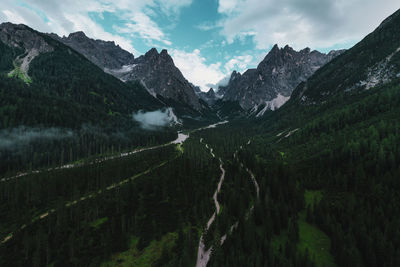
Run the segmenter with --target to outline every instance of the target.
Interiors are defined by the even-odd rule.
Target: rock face
[[[201,109],[198,96],[195,93],[194,88],[184,77],[178,68],[174,64],[173,60],[166,50],[162,50],[160,54],[154,47],[146,53],[146,54],[135,59],[133,64],[124,66],[120,69],[105,69],[105,71],[117,77],[123,81],[130,81],[139,80],[153,96],[160,95],[165,98],[169,98],[181,103],[186,104],[197,110]]]
[[[136,58],[130,53],[115,45],[115,42],[107,42],[100,40],[94,40],[89,38],[82,32],[71,33],[68,37],[59,37],[54,34],[50,34],[50,36],[73,48],[82,54],[88,59],[108,73],[116,77],[125,82],[130,81],[139,81],[143,84],[150,94],[154,96],[160,95],[164,98],[170,99],[198,110],[202,108],[198,97],[195,93],[194,88],[184,77],[180,71],[174,64],[172,59],[166,50],[162,50],[160,54],[154,47],[143,56]]]
[[[276,44],[256,69],[250,69],[242,74],[234,71],[227,86],[221,87],[218,93],[223,96],[223,100],[230,101],[238,101],[243,109],[248,110],[252,109],[257,110],[260,105],[267,106],[267,109],[274,109],[278,108],[289,99],[292,92],[300,83],[305,81],[318,69],[344,51],[332,51],[328,54],[324,54],[317,51],[311,51],[307,48],[297,52],[288,46],[280,49]]]
[[[22,24],[2,23],[0,26],[0,40],[5,44],[12,47],[16,47],[25,50],[26,52],[32,50],[36,50],[40,53],[50,52],[54,50],[53,47],[48,44],[43,37],[32,29]]]
[[[218,99],[219,99],[215,92],[212,88],[208,89],[210,90],[206,92],[201,91],[197,86],[195,89],[196,93],[199,97],[201,99],[206,102],[209,106],[213,106]]]
[[[77,51],[82,54],[92,62],[101,68],[117,69],[121,68],[125,65],[133,64],[134,60],[134,55],[124,50],[119,46],[112,41],[94,40],[87,37],[84,33],[80,31],[80,32],[71,33],[68,37],[62,37],[62,38],[55,34],[50,34],[51,37],[69,46]]]
[[[53,51],[55,49],[45,41],[42,35],[30,28],[22,24],[17,25],[10,23],[2,23],[0,26],[0,41],[9,46],[20,49],[22,53],[14,60],[14,66],[19,70],[13,70],[10,74],[17,71],[22,73],[27,79],[29,79],[28,74],[29,66],[32,60],[40,54]]]

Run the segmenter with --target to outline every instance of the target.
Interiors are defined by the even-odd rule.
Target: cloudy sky
[[[136,56],[143,54],[152,47],[159,49],[167,49],[187,79],[205,90],[227,77],[234,70],[242,71],[257,65],[276,42],[280,47],[288,44],[296,49],[308,47],[325,52],[334,49],[349,48],[378,26],[382,20],[400,8],[400,0],[89,0],[2,0],[0,11],[0,22],[10,21],[16,23],[23,23],[42,32],[54,32],[60,35],[67,35],[72,32],[83,30],[90,38],[112,40]]]

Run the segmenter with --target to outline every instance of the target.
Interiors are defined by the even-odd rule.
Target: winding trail
[[[259,197],[259,186],[254,174],[251,172],[249,168],[245,167],[243,163],[241,162],[240,161],[240,165],[243,169],[244,167],[246,171],[249,175],[254,185],[256,190],[256,195],[258,199]],[[237,157],[238,150],[236,150],[233,155],[234,159],[238,161],[239,161],[238,156]],[[247,145],[249,145],[251,144],[251,140],[247,140],[249,141],[245,144]],[[244,149],[243,148],[243,146],[240,146],[240,150]]]
[[[213,196],[216,211],[212,215],[207,223],[207,226],[205,230],[201,235],[199,243],[197,256],[196,267],[206,267],[211,257],[212,247],[206,250],[204,242],[204,236],[207,232],[214,221],[220,210],[220,206],[217,197],[220,190],[225,177],[225,170],[223,167],[223,163],[220,157],[219,159],[220,164],[219,166],[222,173],[216,190]],[[259,186],[255,177],[253,173],[247,168],[246,169],[241,161],[240,166],[245,169],[248,174],[249,174],[252,181],[255,187],[256,191],[256,197],[259,198]],[[237,221],[230,227],[228,233],[227,233],[221,237],[220,243],[222,246],[226,239],[228,234],[232,234],[232,233],[238,226],[239,222]],[[213,149],[207,144],[203,142],[203,137],[200,140],[201,143],[205,144],[206,148],[209,150],[212,157],[216,158],[215,154],[213,153]],[[245,217],[248,218],[253,210],[255,206],[251,206]],[[236,150],[233,155],[235,160],[239,161],[237,153],[239,152]],[[251,141],[250,139],[245,145],[250,145]],[[241,145],[239,149],[244,149]]]
[[[256,191],[256,196],[258,200],[259,196],[259,186],[255,177],[253,173],[246,167],[245,169],[248,174],[249,174],[252,181],[255,187]],[[228,234],[232,234],[232,233],[238,226],[239,222],[237,221],[231,226],[227,234],[223,235],[221,239],[221,243],[220,243],[222,246],[226,239]],[[245,217],[248,219],[254,208],[254,204],[253,206],[251,206]],[[234,159],[238,161],[239,161],[238,156],[237,157],[238,150],[236,150],[233,155]],[[240,165],[243,169],[244,168],[244,164],[241,162],[240,161]],[[250,145],[251,141],[252,140],[248,140],[247,145]],[[240,146],[240,149],[243,149],[243,146]]]
[[[204,235],[205,235],[219,213],[220,211],[220,206],[218,200],[218,193],[220,192],[225,176],[225,170],[223,167],[223,163],[220,157],[219,159],[220,164],[219,166],[221,173],[220,179],[213,197],[216,211],[213,214],[207,223],[207,225],[206,229],[202,234],[199,242],[197,258],[196,267],[205,267],[207,264],[209,260],[211,255],[212,247],[210,247],[207,251],[204,242]],[[210,151],[211,157],[216,158],[215,154],[213,153],[213,149],[203,142],[203,138],[201,138],[200,141],[201,143],[205,144],[206,148]]]

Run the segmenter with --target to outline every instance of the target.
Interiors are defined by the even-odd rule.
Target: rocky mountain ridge
[[[30,79],[28,75],[29,66],[33,59],[37,57],[38,55],[43,53],[52,52],[54,49],[43,37],[37,34],[32,34],[33,30],[27,26],[22,24],[2,23],[0,26],[0,41],[6,45],[20,51],[20,53],[15,59],[13,63],[15,68],[9,74],[10,76],[17,75],[22,76],[24,80],[29,81]]]
[[[50,36],[75,49],[106,72],[116,77],[125,82],[130,81],[140,81],[150,94],[156,97],[159,95],[167,99],[171,99],[177,102],[188,106],[196,110],[201,110],[202,106],[197,95],[195,94],[193,86],[188,82],[180,71],[175,65],[167,50],[163,50],[159,53],[154,47],[144,55],[135,58],[132,54],[118,46],[113,42],[108,42],[100,40],[95,40],[88,37],[82,32],[71,33],[68,37],[60,37],[55,34],[50,34]]]
[[[231,76],[228,85],[220,88],[218,94],[222,95],[224,101],[238,101],[244,110],[250,110],[257,111],[264,110],[264,108],[274,110],[284,104],[289,98],[293,90],[302,82],[306,81],[314,72],[337,56],[344,52],[344,50],[332,51],[328,54],[324,54],[317,51],[311,51],[308,47],[300,51],[296,51],[288,45],[283,48],[279,48],[276,44],[260,63],[256,69],[249,69],[242,74],[234,71]]]
[[[133,64],[135,58],[132,54],[124,50],[118,45],[117,45],[112,41],[95,40],[87,37],[84,32],[80,31],[79,32],[71,33],[67,38],[66,36],[60,37],[53,33],[48,35],[53,38],[63,43],[84,55],[93,63],[103,69],[105,68],[116,69],[121,68],[125,65]]]

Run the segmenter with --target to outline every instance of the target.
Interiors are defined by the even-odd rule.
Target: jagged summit
[[[76,31],[78,32],[70,33],[68,37],[69,38],[85,38],[87,37],[85,33],[82,31]]]
[[[282,48],[275,44],[271,50],[259,64],[256,69],[249,69],[241,75],[241,74],[234,71],[227,86],[220,88],[219,94],[223,95],[224,101],[238,101],[245,110],[255,109],[259,106],[279,98],[279,105],[283,104],[281,100],[287,100],[296,86],[307,79],[318,69],[343,51],[338,51],[325,54],[306,48],[300,51],[296,51],[288,45]],[[273,107],[277,108],[277,104]]]
[[[199,99],[195,93],[193,87],[184,77],[180,71],[174,64],[172,57],[168,53],[168,51],[164,49],[159,53],[156,48],[150,49],[145,55],[135,58],[134,55],[122,49],[113,42],[92,39],[88,37],[82,32],[75,32],[66,37],[59,37],[54,34],[49,35],[76,50],[105,71],[113,75],[123,81],[140,81],[153,96],[159,95],[165,98],[174,100],[197,110],[201,109]]]
[[[69,34],[67,38],[66,36],[60,37],[55,34],[49,34],[49,36],[61,42],[77,51],[85,56],[85,57],[98,66],[103,69],[108,68],[114,69],[115,68],[121,68],[125,65],[133,64],[134,59],[134,55],[124,50],[117,45],[113,41],[109,41],[95,40],[87,37],[85,33],[80,31]]]

